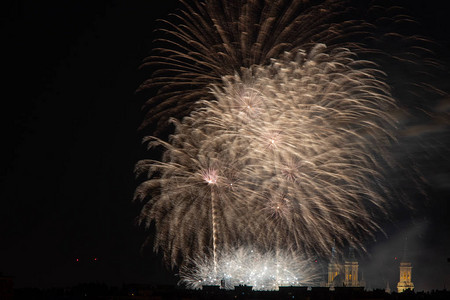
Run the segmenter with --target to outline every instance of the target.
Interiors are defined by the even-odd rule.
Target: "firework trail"
[[[342,41],[368,34],[371,25],[360,21],[344,21],[347,11],[342,1],[329,1],[310,7],[302,1],[281,1],[274,3],[262,1],[200,1],[190,5],[182,1],[186,9],[174,16],[177,24],[165,20],[167,28],[162,30],[168,37],[161,40],[164,45],[144,65],[160,68],[141,88],[158,87],[159,93],[147,102],[149,114],[142,127],[157,122],[162,128],[169,118],[176,130],[167,141],[150,135],[145,140],[150,147],[161,147],[165,150],[161,160],[141,160],[136,167],[136,174],[146,174],[147,179],[137,188],[135,198],[146,202],[139,221],[156,227],[154,250],[162,252],[166,263],[181,267],[180,275],[184,283],[194,288],[206,283],[217,283],[222,277],[235,276],[228,282],[270,286],[281,284],[278,280],[250,279],[252,270],[245,267],[245,261],[259,261],[266,267],[288,259],[302,263],[307,256],[329,255],[333,244],[363,248],[363,241],[379,228],[372,215],[387,212],[385,169],[390,166],[389,147],[395,139],[393,132],[396,121],[393,115],[397,107],[378,65],[372,61],[360,59],[366,54],[375,52],[357,43]],[[294,266],[290,278],[277,267],[277,273],[288,283],[309,281],[299,278],[309,270]],[[241,262],[240,270],[227,269],[231,260]]]

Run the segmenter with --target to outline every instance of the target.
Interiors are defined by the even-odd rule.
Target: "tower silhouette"
[[[350,287],[356,287],[360,286],[358,278],[358,272],[359,264],[355,257],[354,250],[351,246],[349,252],[348,258],[346,260],[345,258],[344,269],[344,285]]]
[[[364,286],[364,283],[359,281],[358,275],[359,271],[359,264],[355,256],[354,249],[350,246],[348,256],[344,260],[344,262],[338,260],[335,249],[335,247],[333,247],[330,261],[328,265],[328,279],[324,286],[330,287],[330,290],[332,290],[336,287],[342,286],[351,287],[359,287]]]
[[[336,280],[338,276],[340,273],[340,265],[337,260],[336,253],[334,245],[332,248],[332,252],[330,261],[328,265],[328,279],[327,286],[332,288],[337,285]]]
[[[399,270],[399,281],[397,285],[397,289],[399,293],[409,289],[412,290],[414,289],[414,285],[412,281],[412,265],[407,256],[407,238],[405,238],[405,241],[403,254],[402,259],[400,263]]]

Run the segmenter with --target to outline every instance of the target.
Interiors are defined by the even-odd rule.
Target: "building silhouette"
[[[414,289],[414,285],[412,281],[412,265],[407,256],[407,239],[405,239],[405,243],[404,248],[402,259],[400,263],[399,270],[399,281],[397,285],[397,290],[399,293],[403,292],[408,289],[412,291]]]
[[[391,292],[390,286],[389,285],[389,281],[387,281],[387,284],[385,289],[385,293],[390,294]]]
[[[331,288],[333,288],[339,284],[341,280],[342,282],[341,278],[340,273],[341,275],[342,268],[338,261],[336,256],[335,247],[333,247],[330,261],[328,265],[328,278],[327,283],[324,285]]]
[[[353,248],[350,248],[349,254],[348,258],[345,259],[344,266],[344,286],[351,287],[357,287],[361,286],[359,281],[358,278],[358,274],[359,264],[355,257]]]
[[[353,248],[350,248],[348,255],[344,260],[344,262],[339,261],[336,255],[335,248],[333,247],[330,261],[328,265],[328,274],[327,281],[324,286],[331,288],[329,289],[334,290],[334,287],[362,287],[365,285],[364,282],[359,280],[359,264],[355,256]]]

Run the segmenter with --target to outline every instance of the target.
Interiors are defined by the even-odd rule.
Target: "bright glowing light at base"
[[[280,286],[310,286],[317,282],[319,278],[319,273],[311,267],[310,263],[303,258],[286,251],[261,253],[253,250],[240,248],[233,251],[221,252],[217,261],[217,268],[214,272],[214,265],[211,258],[198,258],[191,260],[191,263],[181,268],[180,273],[181,283],[192,289],[199,289],[206,285],[219,285],[226,289],[234,289],[235,286],[242,285],[252,286],[254,290],[278,290]]]

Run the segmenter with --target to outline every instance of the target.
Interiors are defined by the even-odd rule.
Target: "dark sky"
[[[16,287],[33,286],[44,287],[73,285],[80,282],[98,281],[116,285],[124,283],[173,283],[177,280],[168,272],[163,271],[161,260],[148,249],[142,254],[140,248],[147,235],[144,229],[133,224],[141,206],[130,202],[137,184],[133,174],[134,164],[144,155],[137,129],[144,116],[139,110],[144,100],[133,92],[148,74],[138,71],[138,67],[151,48],[152,32],[155,27],[155,19],[166,16],[176,6],[175,1],[112,1],[18,1],[8,0],[2,2],[0,12],[2,95],[1,121],[0,196],[0,271],[3,275],[14,276]],[[372,259],[367,259],[366,269],[377,268],[377,263],[394,264],[393,257],[401,254],[404,233],[409,231],[411,254],[417,258],[414,273],[424,269],[422,279],[417,277],[418,290],[437,288],[450,285],[450,269],[445,257],[450,257],[449,226],[448,215],[449,173],[441,179],[446,183],[429,190],[430,198],[439,200],[427,208],[433,214],[400,223],[388,238],[381,237],[380,243],[370,246],[374,250]],[[445,50],[450,48],[448,10],[436,1],[402,1],[420,21],[431,37],[441,42]],[[373,288],[383,284],[381,277],[392,278],[391,287],[397,281],[396,269],[373,275]],[[449,162],[444,160],[440,163],[442,172],[449,171]]]

